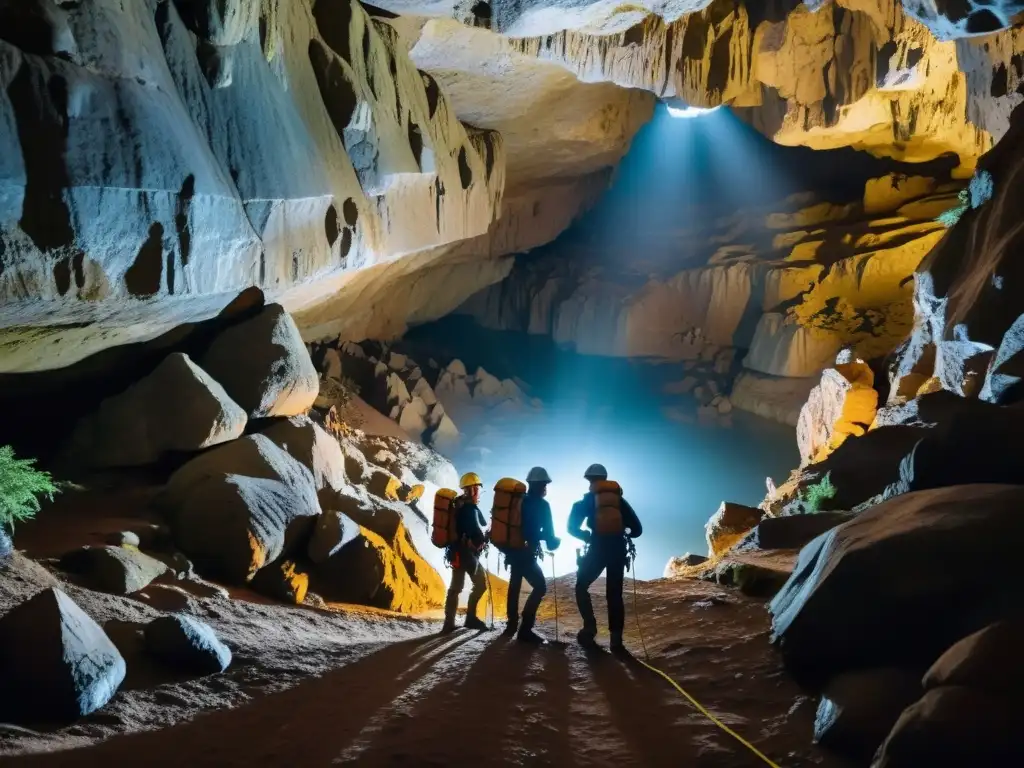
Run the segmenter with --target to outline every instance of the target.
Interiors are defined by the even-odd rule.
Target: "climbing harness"
[[[772,768],[781,768],[760,751],[756,747],[717,718],[670,676],[650,663],[650,658],[643,635],[637,601],[636,580],[637,582],[635,569],[632,574],[634,615],[644,655],[644,660],[636,659],[640,664],[661,677],[669,683],[703,715],[726,733],[731,736],[765,763]],[[630,539],[627,557],[627,571],[636,559],[636,552],[634,542]]]
[[[551,556],[552,568],[552,581],[555,610],[555,638],[557,642],[560,635],[559,634],[559,615],[557,591],[557,580],[555,572],[555,554],[552,552],[547,553]]]

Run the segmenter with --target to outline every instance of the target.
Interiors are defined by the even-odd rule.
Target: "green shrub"
[[[806,511],[812,513],[821,511],[824,502],[833,498],[836,494],[837,490],[830,480],[830,471],[817,483],[810,485],[803,489],[800,496],[806,507]]]
[[[23,522],[33,518],[40,508],[39,495],[51,499],[58,490],[49,473],[34,468],[35,459],[16,459],[12,446],[1,446],[0,451],[0,527],[13,528],[15,523]]]

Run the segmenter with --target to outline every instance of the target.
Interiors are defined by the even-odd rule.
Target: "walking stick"
[[[490,629],[494,629],[494,597],[490,580],[490,548],[488,544],[487,549],[487,566],[485,572],[487,578],[488,592],[488,597],[490,612]]]
[[[552,569],[553,589],[554,601],[555,605],[556,641],[559,637],[559,617],[557,591],[557,581],[555,573],[555,556],[553,552],[550,553],[552,560]]]

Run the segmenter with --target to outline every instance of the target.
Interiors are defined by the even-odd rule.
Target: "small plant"
[[[830,471],[819,482],[808,486],[801,492],[800,497],[806,508],[806,512],[813,513],[821,511],[824,502],[831,499],[836,495],[837,491],[830,478]]]
[[[51,499],[58,489],[48,472],[35,469],[35,459],[19,459],[15,457],[13,447],[3,445],[0,449],[0,528],[8,528],[13,530],[14,524],[32,519],[40,508],[39,495]]]
[[[986,169],[975,173],[967,187],[958,193],[958,205],[940,214],[936,220],[947,228],[952,228],[959,220],[967,210],[972,208],[977,209],[992,197],[994,190],[994,181],[992,175]]]

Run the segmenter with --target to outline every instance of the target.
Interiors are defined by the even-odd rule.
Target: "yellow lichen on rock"
[[[849,363],[840,364],[823,372],[820,383],[811,392],[807,402],[801,412],[797,427],[797,439],[802,461],[801,466],[822,461],[849,437],[863,435],[874,422],[878,404],[878,393],[873,387],[874,375],[870,367],[860,359]]]

